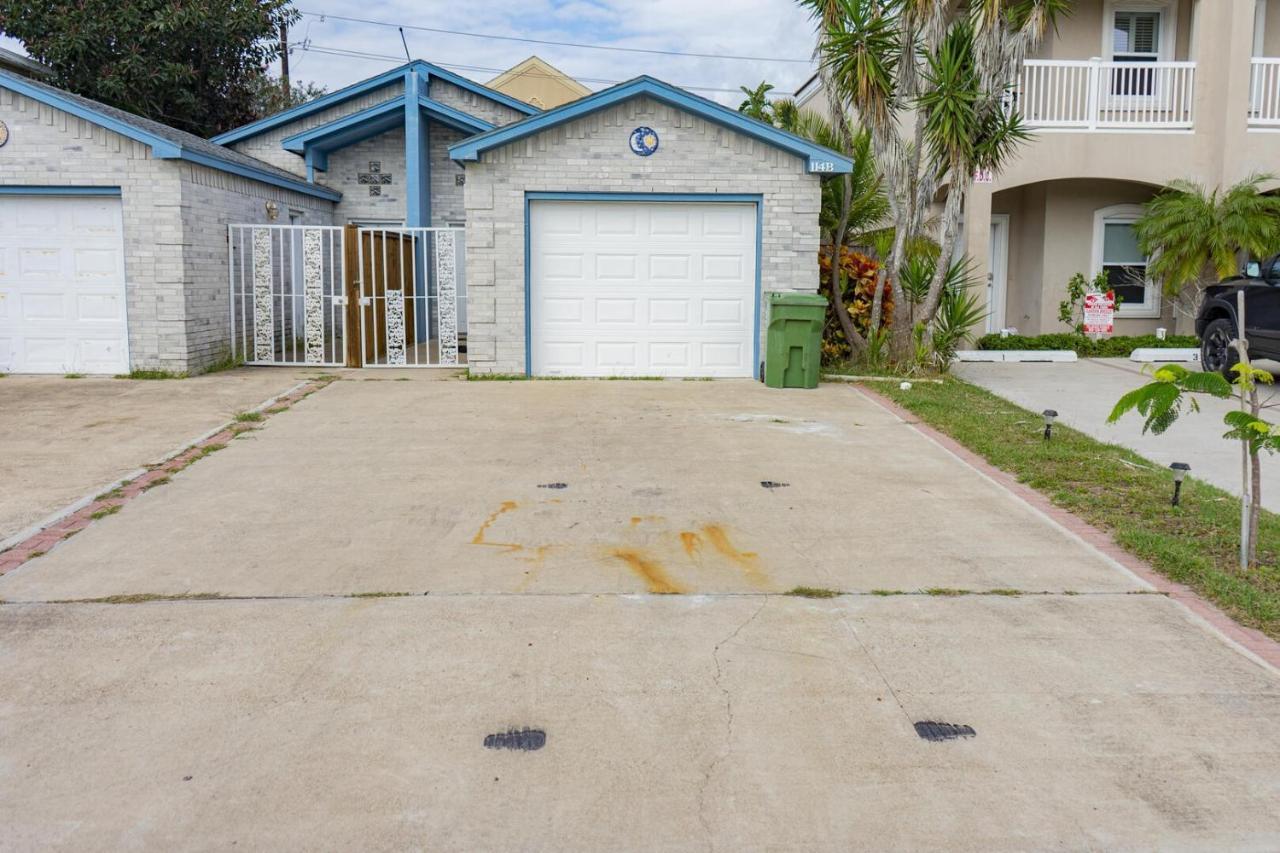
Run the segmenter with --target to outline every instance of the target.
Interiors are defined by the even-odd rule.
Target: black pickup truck
[[[1239,361],[1231,345],[1237,335],[1237,293],[1244,292],[1246,323],[1245,335],[1251,359],[1262,358],[1280,361],[1280,254],[1259,262],[1250,262],[1241,275],[1227,279],[1208,288],[1196,319],[1195,330],[1201,341],[1201,366],[1206,371],[1216,371],[1231,379],[1231,367]]]

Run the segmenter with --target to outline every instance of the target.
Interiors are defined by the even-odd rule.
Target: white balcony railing
[[[1280,127],[1280,58],[1255,58],[1251,59],[1250,101],[1249,124],[1253,127]]]
[[[1028,127],[1084,130],[1088,131],[1121,129],[1158,130],[1189,130],[1193,125],[1195,62],[1116,62],[1096,60],[1079,61],[1057,60],[1027,60],[1015,85],[1012,98]]]

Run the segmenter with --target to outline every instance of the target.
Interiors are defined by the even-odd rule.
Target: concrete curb
[[[1242,626],[1215,605],[1201,597],[1189,587],[1169,580],[1144,561],[1122,548],[1105,532],[1052,503],[1048,498],[987,461],[952,438],[922,422],[913,413],[868,387],[859,385],[855,389],[869,400],[881,406],[918,432],[1058,525],[1079,538],[1110,561],[1182,606],[1194,620],[1206,626],[1230,646],[1266,668],[1280,674],[1280,643],[1258,630]]]
[[[110,506],[118,506],[144,492],[152,481],[173,473],[195,460],[206,445],[228,441],[233,437],[232,429],[237,422],[233,419],[192,439],[160,457],[154,462],[132,471],[120,479],[93,491],[26,529],[0,542],[0,576],[18,567],[37,554],[42,554],[64,539],[88,526],[93,513]],[[254,406],[249,412],[260,413],[282,402],[294,403],[329,383],[315,380],[305,380]],[[119,497],[99,500],[101,496],[119,490],[124,493]],[[182,463],[174,471],[165,471],[176,461]]]

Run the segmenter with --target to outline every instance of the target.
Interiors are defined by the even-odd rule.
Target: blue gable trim
[[[305,103],[214,137],[211,141],[224,145],[243,140],[304,117],[333,107],[374,90],[393,84],[405,78],[409,72],[414,72],[424,79],[435,77],[509,107],[525,115],[535,115],[540,111],[535,107],[422,60],[414,60],[391,70]]]
[[[331,151],[376,135],[403,123],[403,110],[405,98],[401,96],[380,104],[290,136],[282,140],[282,147],[290,151],[301,154],[313,147],[325,151]]]
[[[494,125],[488,122],[448,106],[422,95],[419,99],[419,106],[426,111],[431,118],[465,133],[473,134],[486,132],[494,129]]]
[[[852,171],[852,162],[845,156],[815,143],[745,116],[734,110],[653,78],[642,76],[546,112],[468,139],[451,146],[449,152],[452,159],[462,161],[476,161],[485,152],[626,100],[640,96],[646,96],[779,148],[804,159],[809,173],[842,174]]]
[[[253,165],[252,159],[241,155],[233,155],[236,159],[187,147],[178,140],[187,135],[154,122],[147,122],[177,137],[168,138],[127,120],[130,114],[108,108],[96,109],[92,101],[71,95],[48,85],[31,83],[19,77],[0,70],[0,85],[38,102],[46,104],[123,136],[149,146],[154,159],[179,159],[326,200],[339,201],[342,193],[321,188],[276,172],[264,164],[260,167]],[[218,150],[197,137],[190,137],[192,142],[213,152]],[[147,120],[137,117],[139,123]]]

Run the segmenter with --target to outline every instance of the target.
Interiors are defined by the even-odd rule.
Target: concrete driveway
[[[67,379],[60,376],[11,375],[0,379],[0,510],[0,543],[80,498],[104,488],[166,454],[178,450],[198,436],[227,422],[234,414],[250,408],[298,383],[301,373],[296,371],[239,369],[182,380],[140,381],[93,377]]]
[[[1059,412],[1060,421],[1102,441],[1126,447],[1164,467],[1177,460],[1191,465],[1191,476],[1239,496],[1241,489],[1241,460],[1239,444],[1224,440],[1223,414],[1239,405],[1210,398],[1200,400],[1201,412],[1185,415],[1163,435],[1143,435],[1141,416],[1132,413],[1114,425],[1105,421],[1120,396],[1152,380],[1139,365],[1124,359],[1087,359],[1072,363],[968,363],[956,365],[956,375],[1037,413],[1049,407]],[[1280,457],[1263,456],[1263,506],[1280,513]],[[1262,391],[1273,403],[1280,400],[1280,391],[1269,389]],[[1199,365],[1187,364],[1188,369],[1199,370]]]
[[[368,382],[357,376],[333,384],[0,581],[0,814],[0,845],[12,848],[133,848],[728,849],[1016,849],[1062,847],[1277,847],[1280,843],[1280,751],[1271,735],[1280,716],[1280,677],[1110,560],[850,387],[784,394],[743,382]],[[485,748],[485,737],[527,727],[547,734],[537,752]],[[931,743],[915,731],[926,720],[972,726],[974,736]],[[823,601],[780,595],[798,584],[851,593]]]

